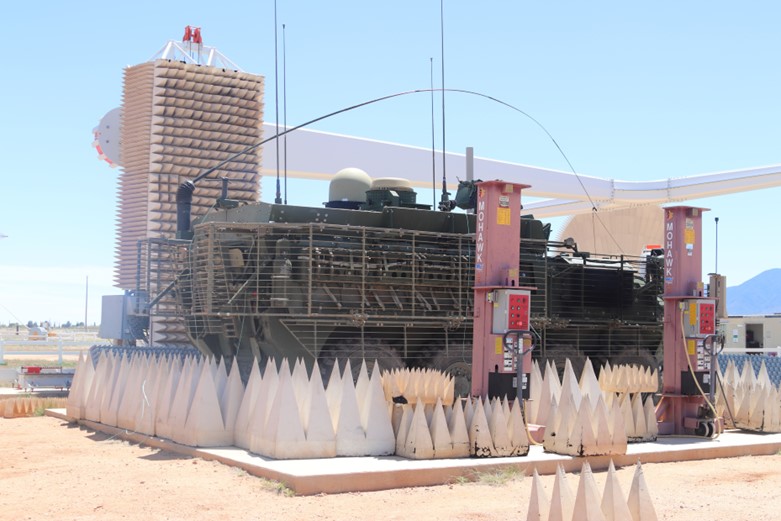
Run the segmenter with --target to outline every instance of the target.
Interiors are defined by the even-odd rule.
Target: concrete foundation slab
[[[475,458],[429,460],[410,460],[394,456],[380,457],[344,457],[302,460],[275,460],[252,454],[245,450],[234,447],[200,449],[175,443],[169,440],[131,432],[87,420],[78,420],[82,426],[133,442],[184,455],[218,461],[224,464],[240,468],[253,475],[282,482],[298,495],[382,490],[386,489],[446,484],[458,478],[499,469],[513,468],[532,476],[534,469],[540,474],[555,474],[557,465],[561,464],[566,472],[578,472],[586,460],[593,470],[606,470],[612,460],[616,466],[633,465],[637,463],[657,463],[774,454],[781,450],[781,434],[763,434],[729,431],[714,439],[687,437],[660,437],[657,441],[629,445],[626,455],[581,458],[545,453],[540,445],[531,446],[528,456],[483,459]],[[45,414],[72,422],[77,421],[66,416],[65,409],[48,409]]]

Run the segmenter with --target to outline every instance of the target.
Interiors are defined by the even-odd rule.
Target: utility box
[[[530,291],[526,290],[504,289],[499,289],[494,291],[493,315],[492,334],[503,334],[511,330],[519,330],[528,331],[530,320]]]
[[[102,299],[101,322],[98,335],[102,339],[109,339],[122,342],[132,342],[145,338],[145,332],[149,327],[149,315],[145,313],[147,296],[144,292],[127,292],[123,295],[104,295]]]
[[[687,338],[701,338],[706,336],[715,334],[716,330],[716,301],[705,299],[683,300],[684,334]]]

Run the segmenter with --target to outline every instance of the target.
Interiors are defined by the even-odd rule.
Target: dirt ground
[[[282,485],[254,477],[240,470],[217,463],[172,454],[126,442],[49,417],[0,420],[0,519],[115,520],[125,519],[186,520],[381,520],[525,520],[532,479],[516,473],[483,474],[474,482],[376,492],[294,497]],[[781,480],[781,455],[690,462],[643,465],[644,472],[659,520],[723,519],[760,521],[781,519],[779,492]],[[625,467],[618,473],[625,496],[629,493],[634,467]],[[594,475],[601,492],[606,473],[597,471]],[[551,493],[553,477],[543,476],[547,495]],[[576,490],[578,475],[568,475],[570,486]]]

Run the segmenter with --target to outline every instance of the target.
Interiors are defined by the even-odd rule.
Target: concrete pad
[[[724,458],[751,455],[771,455],[781,450],[781,434],[761,434],[728,431],[714,440],[685,437],[660,437],[657,441],[630,445],[625,455],[601,456],[582,458],[545,453],[539,445],[531,446],[528,456],[501,458],[471,458],[424,460],[411,460],[395,456],[379,457],[348,457],[302,460],[275,460],[255,455],[235,447],[200,449],[181,445],[165,439],[136,434],[87,420],[78,420],[84,427],[126,440],[185,455],[219,461],[225,464],[241,468],[251,474],[283,482],[296,493],[302,495],[382,490],[407,487],[446,484],[459,477],[470,477],[476,472],[487,472],[505,468],[513,468],[532,476],[534,469],[541,475],[555,474],[557,465],[562,465],[566,472],[578,472],[586,459],[594,471],[606,470],[612,458],[616,466],[629,466],[638,463],[657,463]],[[64,409],[47,409],[46,415],[69,421]]]

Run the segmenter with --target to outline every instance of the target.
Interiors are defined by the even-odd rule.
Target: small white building
[[[781,356],[781,313],[770,315],[758,315],[730,316],[720,321],[720,329],[725,337],[725,353],[758,353],[762,352]]]

